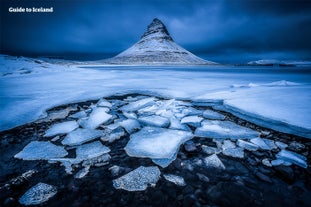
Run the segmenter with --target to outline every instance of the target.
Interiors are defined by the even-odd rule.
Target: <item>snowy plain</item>
[[[239,66],[163,66],[100,66],[93,67],[89,66],[83,67],[77,64],[68,62],[53,64],[40,60],[25,58],[19,58],[1,55],[0,60],[0,132],[44,117],[47,109],[63,104],[96,99],[107,96],[134,93],[149,94],[166,98],[185,99],[203,103],[223,103],[218,108],[232,113],[240,117],[263,126],[285,132],[311,138],[311,68],[303,67],[287,67]]]

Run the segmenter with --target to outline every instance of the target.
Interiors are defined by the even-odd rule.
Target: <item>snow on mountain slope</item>
[[[167,30],[165,26],[160,20],[156,18],[152,22],[148,27],[147,31],[144,33],[139,41],[131,47],[114,57],[103,61],[106,63],[115,64],[143,65],[158,64],[170,64],[174,65],[178,64],[201,65],[212,64],[216,64],[216,63],[202,59],[196,56],[175,43]]]

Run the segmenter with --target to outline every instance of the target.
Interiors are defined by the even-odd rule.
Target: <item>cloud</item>
[[[1,52],[22,55],[36,55],[78,53],[88,54],[107,53],[118,53],[132,45],[138,40],[154,17],[160,18],[167,26],[175,41],[187,49],[196,53],[209,54],[226,54],[229,60],[231,55],[252,53],[265,54],[286,54],[290,57],[295,53],[303,58],[310,57],[311,39],[311,30],[309,26],[311,22],[311,2],[290,0],[286,1],[276,0],[272,1],[248,0],[203,0],[193,1],[183,0],[179,1],[161,0],[153,0],[149,1],[137,0],[128,1],[124,0],[92,0],[88,1],[64,0],[29,1],[25,0],[15,1],[4,0],[1,14],[2,23]],[[13,14],[6,11],[9,6],[54,6],[54,14]]]

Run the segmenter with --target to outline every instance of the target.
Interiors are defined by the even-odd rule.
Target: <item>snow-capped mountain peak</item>
[[[146,32],[144,33],[139,41],[131,47],[114,57],[109,59],[103,60],[104,63],[112,64],[127,65],[199,65],[216,64],[213,62],[204,60],[191,53],[175,43],[173,39],[170,35],[165,25],[159,19],[155,18],[147,28]]]
[[[147,28],[147,30],[143,35],[142,34],[141,41],[154,38],[154,39],[158,38],[159,39],[163,39],[169,41],[173,41],[173,40],[164,24],[159,19],[155,18]]]

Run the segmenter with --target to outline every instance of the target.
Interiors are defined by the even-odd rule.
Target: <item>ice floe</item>
[[[100,107],[104,107],[111,108],[112,106],[112,104],[108,101],[105,99],[100,99],[96,105]]]
[[[187,116],[181,119],[181,124],[187,124],[194,127],[198,127],[201,126],[201,122],[203,119],[202,117],[196,116]]]
[[[211,110],[205,110],[203,113],[203,117],[207,119],[220,120],[224,120],[225,118],[225,116],[221,114]]]
[[[157,127],[161,127],[165,128],[168,127],[170,123],[168,119],[167,118],[155,115],[153,115],[149,116],[141,117],[137,120],[144,125],[154,126]]]
[[[96,141],[94,142],[78,146],[76,149],[76,159],[79,160],[86,160],[101,156],[102,155],[110,152],[110,149],[102,144],[101,143],[100,141]]]
[[[140,123],[135,119],[129,119],[125,120],[119,123],[119,125],[123,127],[129,134],[131,134],[141,128]]]
[[[70,132],[79,127],[78,123],[75,121],[68,121],[66,122],[58,123],[51,126],[46,132],[44,136],[47,137],[54,136],[60,134],[65,134]]]
[[[146,98],[136,101],[130,103],[122,107],[121,108],[122,111],[131,112],[136,111],[142,108],[149,106],[154,105],[156,99],[153,97],[150,97]]]
[[[38,183],[27,191],[25,193],[19,200],[19,203],[23,205],[37,205],[43,203],[47,201],[51,198],[57,194],[57,188],[54,186],[43,183]]]
[[[94,108],[94,109],[91,113],[87,119],[81,119],[80,118],[79,123],[83,128],[96,129],[99,125],[104,124],[112,118],[112,115],[111,115],[107,113],[107,109],[102,107],[97,107],[99,108]]]
[[[170,174],[165,174],[163,175],[166,180],[171,182],[179,186],[185,186],[186,184],[187,183],[183,180],[185,179],[181,177],[176,175]]]
[[[250,142],[243,140],[238,140],[237,143],[238,146],[247,150],[252,151],[257,151],[259,148],[259,146]]]
[[[64,157],[69,153],[63,148],[65,147],[55,145],[50,142],[46,141],[32,141],[20,152],[13,157],[25,160],[48,160],[54,158],[59,158]]]
[[[192,133],[184,131],[152,127],[145,127],[136,133],[131,135],[130,139],[125,148],[126,153],[130,156],[137,157],[147,157],[153,159],[169,159],[173,157],[176,152],[179,148],[181,144],[193,137]]]
[[[254,138],[259,136],[258,132],[245,127],[243,127],[232,122],[226,121],[210,121],[206,120],[201,123],[203,127],[198,127],[195,131],[195,135],[201,137],[213,138],[222,139],[228,138],[233,139],[247,139]]]
[[[223,170],[225,169],[225,165],[222,162],[218,157],[216,154],[214,154],[209,156],[205,158],[203,159],[205,160],[203,160],[206,166],[206,167],[211,168],[215,168]]]
[[[119,189],[123,189],[129,191],[143,191],[147,189],[148,185],[152,184],[156,184],[160,177],[161,172],[157,166],[147,167],[141,166],[125,175],[121,177],[114,180],[113,179],[113,184],[114,188]]]
[[[266,143],[264,139],[258,137],[256,138],[250,139],[250,143],[251,142],[256,145],[260,148],[264,150],[270,150],[272,149],[271,146],[270,146]]]
[[[307,162],[307,158],[301,155],[294,152],[292,152],[284,149],[282,150],[276,154],[277,159],[282,160],[286,162],[292,163],[304,168],[307,168],[308,166]]]
[[[75,130],[66,135],[66,136],[61,143],[64,145],[74,146],[75,145],[79,145],[84,143],[95,139],[103,135],[103,133],[101,130],[87,129],[86,129],[79,128]]]

